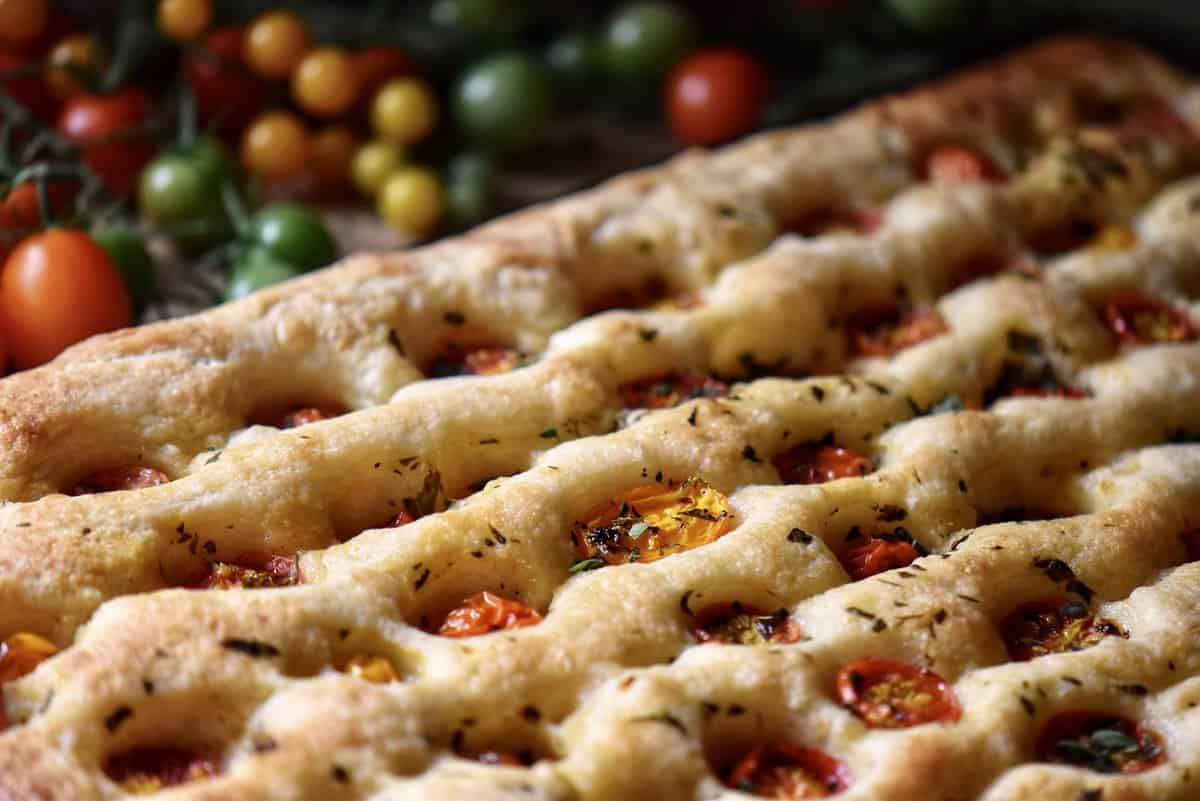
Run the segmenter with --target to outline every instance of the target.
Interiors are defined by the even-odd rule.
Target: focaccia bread
[[[763,134],[713,153],[695,153],[413,252],[357,256],[323,272],[197,316],[90,339],[48,365],[0,383],[0,800],[125,798],[269,800],[837,798],[888,801],[1140,801],[1200,798],[1200,445],[1200,207],[1200,86],[1132,44],[1077,37],[1049,41],[934,87],[872,103],[824,124]]]

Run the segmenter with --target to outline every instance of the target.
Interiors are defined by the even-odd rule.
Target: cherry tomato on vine
[[[206,30],[211,23],[213,15],[212,0],[159,0],[157,12],[157,22],[160,31],[169,38],[186,41],[194,39]]]
[[[603,34],[601,45],[604,64],[610,75],[624,83],[636,86],[657,86],[673,64],[694,45],[698,38],[697,24],[690,13],[680,6],[665,2],[640,2],[624,6],[611,18]]]
[[[55,99],[49,91],[43,76],[39,74],[32,74],[21,77],[12,77],[0,82],[0,87],[33,113],[38,119],[53,121],[57,110]],[[0,72],[8,72],[28,65],[30,61],[15,50],[9,49],[0,49]]]
[[[419,167],[404,167],[391,174],[384,183],[377,198],[378,214],[394,228],[409,235],[417,237],[426,235],[432,231],[443,213],[444,202],[442,188],[436,176],[427,169]]]
[[[127,194],[136,175],[154,153],[145,133],[138,129],[144,124],[150,105],[149,97],[143,90],[132,88],[107,96],[81,94],[70,99],[63,108],[58,121],[58,129],[67,138],[83,146],[83,160],[104,182],[111,191],[118,194]]]
[[[142,173],[138,190],[138,202],[143,215],[186,249],[200,249],[215,243],[228,236],[231,230],[222,200],[222,184],[234,179],[234,166],[231,158],[220,142],[204,136],[191,146],[168,151],[155,158]]]
[[[766,69],[747,52],[733,48],[707,48],[684,58],[671,72],[665,92],[666,114],[675,137],[684,144],[711,145],[745,134],[756,126],[769,95],[769,81]]]
[[[424,81],[414,78],[398,78],[389,81],[380,88],[372,101],[370,113],[373,128],[382,138],[401,144],[410,144],[425,138],[435,127],[438,114],[437,101],[431,89]]]
[[[27,238],[10,254],[0,275],[0,322],[15,366],[24,369],[47,362],[69,346],[92,335],[128,326],[132,323],[130,297],[116,265],[103,248],[83,232],[69,229],[52,229]]]
[[[241,62],[245,33],[242,27],[233,26],[215,30],[204,39],[203,49],[189,57],[184,68],[195,99],[197,115],[200,122],[227,135],[241,132],[258,113],[263,104],[263,85],[245,70]]]
[[[414,74],[417,70],[414,62],[404,51],[397,47],[382,45],[365,48],[352,56],[360,91],[360,97],[373,97],[378,88],[385,82],[393,78],[404,77]]]
[[[445,194],[448,221],[455,229],[464,229],[483,221],[491,214],[495,184],[495,166],[487,156],[481,153],[466,152],[456,156],[447,164]]]
[[[349,182],[352,160],[359,146],[359,139],[347,125],[332,125],[321,130],[312,136],[310,154],[313,170],[325,186],[330,187],[344,186]]]
[[[335,47],[321,47],[308,51],[300,61],[291,75],[292,96],[300,107],[311,114],[328,117],[341,114],[350,108],[358,97],[358,73],[351,58],[343,49]]]
[[[300,270],[307,271],[325,266],[336,258],[337,249],[333,238],[323,221],[315,214],[301,205],[290,203],[281,203],[265,207],[254,214],[249,223],[249,237],[260,247],[274,258],[294,266]]]
[[[453,101],[454,116],[460,130],[483,145],[500,150],[519,150],[535,143],[542,137],[549,122],[552,109],[551,89],[545,73],[534,60],[522,53],[510,52],[493,56],[472,66],[465,72],[454,90]]]
[[[153,291],[156,281],[153,263],[140,234],[120,225],[103,223],[91,228],[90,236],[107,252],[119,270],[131,297],[135,315],[141,312]]]
[[[18,229],[35,229],[43,227],[36,182],[29,181],[13,187],[0,205],[0,228]],[[62,179],[53,179],[46,182],[47,197],[52,218],[56,218],[69,208],[71,201],[79,188],[78,182]]]
[[[38,37],[46,27],[50,14],[49,0],[0,0],[0,38],[14,42],[27,42]]]
[[[355,186],[365,195],[372,197],[376,196],[386,180],[404,161],[404,150],[395,144],[381,140],[373,140],[359,147],[351,160],[351,177]]]
[[[280,179],[290,177],[302,171],[309,157],[310,144],[307,129],[297,116],[287,111],[271,111],[258,116],[243,134],[240,152],[242,163],[249,172],[271,179]]]
[[[263,14],[255,19],[247,29],[243,55],[246,64],[263,77],[278,79],[286,77],[299,63],[309,45],[309,35],[306,25],[298,15],[290,11],[276,10]]]
[[[92,73],[102,67],[104,59],[91,36],[84,33],[68,34],[52,48],[48,56],[51,66],[46,75],[46,81],[54,95],[61,100],[65,100],[83,92],[88,89],[79,78],[79,73]]]
[[[275,257],[265,249],[260,247],[252,247],[237,258],[231,266],[225,297],[227,301],[236,300],[263,288],[298,276],[300,272],[295,266]]]

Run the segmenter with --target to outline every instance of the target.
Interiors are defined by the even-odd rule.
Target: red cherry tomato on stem
[[[42,223],[37,192],[37,185],[33,182],[25,182],[13,188],[0,206],[0,228],[23,229],[34,229],[42,227]],[[71,198],[80,189],[76,181],[54,180],[47,183],[47,192],[52,213],[57,214],[66,208]]]
[[[49,91],[42,74],[33,73],[25,76],[9,78],[0,83],[0,87],[41,120],[53,120],[57,109],[57,102]],[[19,69],[30,64],[32,60],[13,49],[0,49],[0,73]]]
[[[108,96],[84,94],[73,97],[65,105],[58,119],[58,129],[66,137],[83,146],[83,160],[104,182],[112,192],[125,195],[131,187],[136,176],[153,155],[153,149],[148,137],[140,128],[144,124],[150,105],[149,95],[141,89],[131,88]]]
[[[26,238],[9,256],[0,275],[0,324],[15,367],[23,369],[47,362],[69,346],[92,335],[128,326],[132,323],[131,300],[117,267],[107,253],[84,232],[66,229],[52,229]]]
[[[263,85],[243,67],[241,61],[245,32],[239,25],[217,29],[205,38],[202,52],[190,57],[184,68],[195,99],[198,120],[204,125],[214,125],[217,131],[227,137],[235,136],[243,130],[258,113],[263,105]]]
[[[756,126],[770,93],[768,74],[764,66],[745,51],[733,48],[705,48],[683,59],[672,71],[667,83],[665,101],[667,117],[674,135],[684,144],[711,145],[745,134]]]

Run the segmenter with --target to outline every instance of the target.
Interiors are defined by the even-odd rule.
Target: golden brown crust
[[[154,745],[214,756],[222,774],[162,791],[170,799],[586,799],[742,797],[719,780],[754,744],[789,740],[833,753],[855,778],[844,799],[1051,799],[1192,799],[1200,779],[1196,630],[1200,571],[1183,535],[1200,526],[1200,447],[1168,442],[1200,431],[1200,347],[1194,343],[1116,349],[1101,312],[1115,292],[1136,289],[1197,313],[1200,260],[1192,217],[1200,152],[1192,138],[1163,135],[1152,148],[1129,147],[1111,109],[1153,100],[1182,104],[1191,84],[1136,47],[1080,38],[1050,42],[929,90],[879,102],[823,126],[765,134],[712,155],[693,154],[416,252],[356,257],[329,271],[199,316],[84,342],[47,367],[0,381],[0,434],[6,446],[0,513],[0,635],[31,630],[69,648],[2,690],[10,729],[0,736],[0,798],[124,798],[102,769],[111,756]],[[735,525],[717,541],[655,561],[580,572],[570,532],[595,506],[642,483],[699,476],[729,497]],[[834,699],[838,668],[866,656],[927,666],[949,682],[965,710],[959,723],[872,731]],[[1148,772],[1120,777],[1037,761],[1033,743],[1052,714],[1093,706],[1145,721],[1165,738],[1168,762]],[[1128,632],[1083,650],[1012,663],[998,626],[1016,606],[1058,592],[1075,593]],[[1133,226],[1137,244],[1043,260],[1040,278],[1016,271],[980,278],[979,265],[1000,253],[1030,257],[1024,242],[1084,211]],[[787,646],[694,645],[691,615],[710,602],[788,611],[807,639]],[[863,309],[896,302],[935,307],[948,331],[888,358],[858,358],[846,333]],[[621,410],[621,384],[683,368],[746,380],[760,374],[840,374],[735,383],[731,395],[650,413]],[[797,444],[830,439],[873,458],[875,473],[814,486],[781,486],[772,459]],[[537,625],[460,640],[429,634],[452,606],[481,589],[520,601],[545,616]],[[190,589],[197,568],[251,551],[296,558],[301,586],[227,591]],[[846,544],[884,524],[903,527],[927,555],[908,569],[847,582]],[[1006,184],[919,185],[922,155],[941,142],[968,143],[1014,173]],[[421,372],[453,341],[517,347],[534,363],[505,375],[422,381]],[[76,497],[55,496],[98,468],[148,463],[176,480],[143,490]],[[654,278],[701,295],[698,305],[586,316],[617,289],[644,291]],[[876,234],[782,235],[818,213],[879,204],[883,220]],[[351,407],[353,413],[282,432],[245,422],[288,405]],[[1049,372],[1089,398],[1008,397],[1011,385]],[[386,657],[400,681],[376,685],[344,671],[362,653]],[[1098,158],[1113,174],[1072,189],[1071,163]],[[489,749],[528,754],[530,767],[484,766],[471,757]],[[445,496],[483,479],[508,476],[447,507]],[[415,504],[424,517],[396,529],[388,519]]]

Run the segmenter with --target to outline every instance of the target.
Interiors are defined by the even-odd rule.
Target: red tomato
[[[817,749],[789,744],[758,745],[734,766],[725,781],[726,786],[761,797],[797,801],[823,798],[845,791],[850,785],[849,771],[837,760]]]
[[[417,71],[414,61],[400,48],[392,46],[372,46],[364,49],[354,54],[352,58],[359,86],[360,98],[370,100],[381,85],[389,79],[411,75]]]
[[[851,540],[851,544],[839,555],[839,561],[852,580],[858,581],[888,570],[907,566],[917,559],[920,554],[911,540],[900,528],[896,531],[861,535]]]
[[[624,407],[632,409],[654,409],[670,407],[688,400],[704,397],[711,398],[724,396],[728,391],[728,385],[705,374],[686,371],[676,371],[671,373],[660,374],[624,383],[619,388]]]
[[[70,494],[79,495],[147,488],[167,483],[171,480],[165,473],[154,468],[137,465],[125,465],[97,471],[81,479]]]
[[[849,351],[852,356],[876,356],[887,357],[950,330],[935,309],[911,307],[877,306],[863,309],[851,316],[847,324],[847,332]]]
[[[666,86],[666,114],[673,133],[683,144],[712,145],[742,135],[755,127],[770,93],[769,80],[766,69],[746,51],[732,48],[708,48],[699,51],[683,59],[672,71]]]
[[[20,103],[27,108],[38,118],[45,121],[53,120],[57,109],[57,101],[50,92],[42,74],[33,74],[27,76],[10,78],[3,81],[0,85]],[[0,49],[0,72],[5,72],[27,66],[32,60],[11,49]]]
[[[108,758],[104,765],[104,772],[115,783],[138,793],[146,793],[196,780],[219,775],[219,762],[213,758],[173,748],[146,747],[125,752]]]
[[[143,90],[132,88],[107,96],[80,94],[67,101],[59,117],[58,128],[67,138],[83,145],[83,161],[102,178],[108,188],[116,194],[127,194],[142,167],[153,157],[153,149],[147,135],[137,129],[144,124],[150,105],[149,96]]]
[[[934,183],[945,184],[996,181],[1003,179],[1003,174],[986,156],[966,147],[955,145],[944,145],[935,149],[925,158],[924,171],[926,179]]]
[[[1057,714],[1047,722],[1037,742],[1036,751],[1038,759],[1048,762],[1068,764],[1107,774],[1137,774],[1153,768],[1166,761],[1167,753],[1161,737],[1150,727],[1107,712],[1074,710]]]
[[[1157,343],[1177,343],[1194,339],[1197,330],[1188,316],[1166,303],[1134,291],[1127,291],[1115,295],[1108,300],[1103,309],[1105,322],[1122,344],[1143,345]]]
[[[204,51],[191,56],[185,64],[185,71],[195,97],[197,116],[202,125],[215,125],[217,130],[226,137],[235,137],[257,116],[263,105],[263,86],[242,66],[241,57],[245,34],[244,27],[231,26],[215,30],[204,39]]]
[[[830,445],[800,445],[776,457],[773,462],[784,484],[809,484],[822,483],[840,478],[866,475],[875,469],[872,460],[852,450]]]
[[[521,365],[522,356],[518,351],[501,346],[463,347],[451,342],[447,349],[435,358],[427,371],[429,377],[438,378],[471,375],[493,375],[510,371]]]
[[[469,637],[496,631],[533,625],[541,621],[542,617],[537,611],[519,602],[483,590],[470,596],[458,606],[449,612],[437,632],[440,636],[455,637]]]
[[[65,229],[53,229],[25,238],[10,255],[0,276],[0,317],[14,366],[23,369],[47,362],[69,346],[92,335],[129,326],[132,322],[130,296],[117,267],[107,253],[83,232]]]
[[[866,723],[869,728],[905,728],[931,722],[953,722],[961,718],[961,706],[951,687],[937,673],[912,665],[879,658],[863,658],[844,665],[838,672],[835,685],[838,701]]]
[[[0,206],[0,228],[7,228],[27,230],[42,227],[36,182],[25,182],[13,188]],[[52,214],[62,213],[79,188],[77,181],[47,181],[48,199]]]
[[[769,615],[754,607],[736,601],[731,603],[714,603],[696,612],[694,617],[692,632],[699,642],[713,642],[750,645],[773,644],[787,644],[801,641],[803,635],[799,625],[791,620],[786,610],[781,609]]]
[[[1000,623],[999,630],[1013,661],[1026,661],[1043,655],[1082,650],[1098,643],[1109,635],[1128,636],[1120,626],[1111,620],[1095,617],[1082,601],[1056,597],[1024,603],[1018,606]]]

